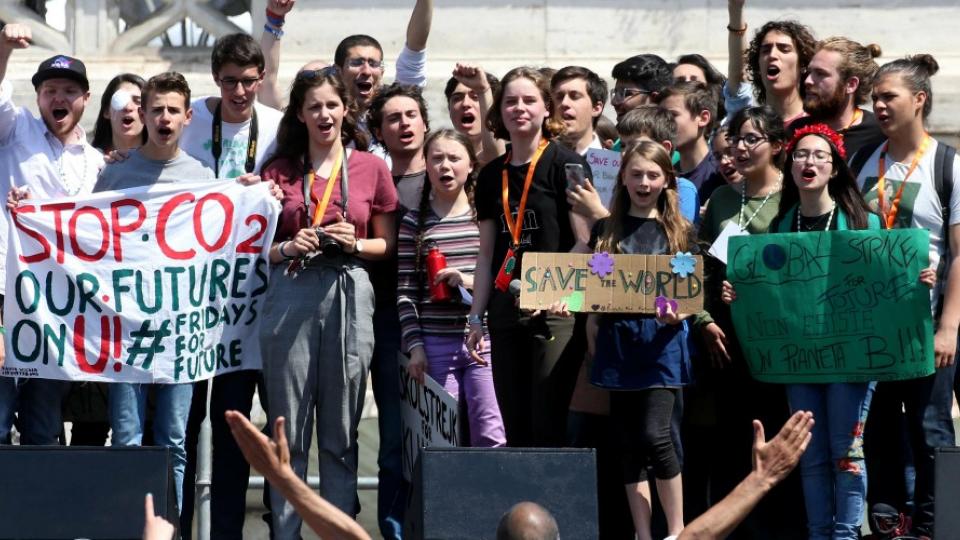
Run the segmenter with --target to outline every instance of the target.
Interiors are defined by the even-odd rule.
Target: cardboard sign
[[[6,360],[0,375],[109,382],[178,383],[207,379],[219,373],[260,368],[259,321],[269,276],[268,254],[280,207],[264,184],[248,187],[229,181],[163,185],[99,193],[85,197],[21,203],[10,221],[4,317],[6,325]]]
[[[728,280],[734,285],[737,296],[731,307],[735,328],[753,376],[760,381],[784,383],[819,383],[903,380],[925,376],[934,372],[933,335],[929,288],[918,281],[920,271],[928,266],[929,232],[921,229],[847,231],[753,235],[730,237]]]
[[[687,254],[669,255],[610,255],[606,253],[583,254],[530,252],[523,255],[522,263],[520,308],[534,310],[548,308],[553,302],[564,301],[571,312],[651,313],[655,313],[658,298],[675,302],[677,313],[696,313],[703,308],[703,266],[701,257]]]
[[[417,380],[410,376],[406,368],[409,359],[400,354],[401,419],[402,425],[403,475],[407,481],[412,481],[413,469],[421,448],[428,447],[438,447],[445,448],[458,446],[459,426],[458,422],[459,406],[457,400],[428,375],[424,374],[424,384],[420,384]]]
[[[609,208],[614,188],[617,182],[617,178],[620,167],[621,153],[612,150],[591,148],[586,153],[585,158],[590,166],[593,177],[593,184],[603,204]]]

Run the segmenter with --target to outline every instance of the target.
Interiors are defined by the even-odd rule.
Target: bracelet
[[[276,40],[280,40],[284,33],[281,29],[272,27],[268,22],[264,26],[264,31],[269,33],[273,35]]]
[[[5,335],[5,326],[1,325],[0,326],[0,335]]]
[[[285,245],[286,245],[291,241],[284,241],[278,245],[278,253],[286,260],[292,259],[293,257],[294,256],[287,255],[284,249]]]
[[[274,12],[267,8],[265,14],[266,19],[272,23],[276,26],[282,26],[285,21],[285,16]]]
[[[472,325],[475,324],[481,324],[482,326],[482,318],[480,315],[470,314],[467,316],[468,324]]]
[[[742,28],[738,29],[732,28],[728,23],[727,28],[729,32],[739,36],[742,36],[746,33],[747,29],[747,23],[744,22]]]

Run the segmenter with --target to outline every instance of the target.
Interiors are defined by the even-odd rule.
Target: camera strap
[[[212,137],[211,150],[214,160],[214,165],[215,177],[219,178],[220,160],[223,150],[222,131],[221,100],[217,104],[214,112],[212,126]],[[252,111],[249,129],[249,135],[244,168],[247,173],[251,173],[255,170],[258,133],[258,121],[255,107]]]
[[[344,217],[346,213],[347,195],[347,164],[346,151],[344,148],[336,157],[324,190],[322,197],[318,200],[313,190],[313,184],[316,177],[308,154],[304,158],[304,203],[308,210],[307,215],[309,215],[309,209],[312,202],[314,206],[313,216],[310,225],[314,227],[318,226],[323,218],[330,200],[335,182],[339,178],[341,185],[341,194]]]

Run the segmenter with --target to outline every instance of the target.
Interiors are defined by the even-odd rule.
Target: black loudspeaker
[[[551,512],[557,521],[562,538],[589,539],[598,537],[595,455],[593,449],[539,449],[423,448],[415,465],[404,527],[404,539],[409,540],[494,539],[500,517],[515,504],[524,501],[536,502]]]
[[[960,498],[960,447],[942,447],[935,450],[935,533],[934,537],[938,540],[948,540],[960,538],[960,515],[957,511],[957,502]]]
[[[172,457],[166,447],[106,447],[0,446],[0,538],[45,539],[93,538],[98,539],[133,539],[142,537],[144,522],[144,499],[147,492],[153,495],[155,512],[174,524],[178,523],[175,488],[172,471]]]

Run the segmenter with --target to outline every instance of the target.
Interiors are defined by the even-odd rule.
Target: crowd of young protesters
[[[163,182],[234,179],[244,184],[269,183],[282,208],[270,253],[271,273],[260,332],[264,369],[219,375],[212,384],[210,410],[213,436],[212,537],[241,538],[250,468],[230,432],[226,411],[249,416],[257,390],[272,425],[284,427],[292,472],[305,479],[315,421],[322,497],[350,517],[357,514],[358,425],[369,377],[380,414],[378,520],[383,537],[400,539],[407,486],[401,477],[400,370],[433,378],[464,405],[464,443],[481,446],[597,448],[600,538],[670,537],[732,492],[750,472],[755,420],[778,427],[797,411],[812,412],[812,437],[797,472],[770,491],[730,538],[859,538],[866,510],[876,537],[934,536],[934,449],[956,444],[951,409],[957,385],[955,360],[960,312],[960,273],[950,271],[960,250],[960,190],[942,191],[940,175],[960,178],[954,150],[927,133],[937,61],[921,53],[878,65],[879,48],[842,37],[815,38],[814,30],[794,21],[772,21],[749,33],[742,0],[729,0],[728,39],[730,58],[725,75],[696,53],[672,61],[644,52],[620,61],[612,70],[613,87],[588,67],[515,67],[498,78],[464,58],[444,87],[452,129],[432,130],[423,94],[433,0],[416,0],[392,85],[385,85],[384,50],[371,35],[349,35],[330,56],[301,67],[286,93],[277,84],[284,21],[295,9],[293,0],[270,0],[260,42],[243,33],[220,37],[212,49],[211,70],[220,95],[193,98],[181,74],[120,74],[105,87],[91,142],[79,124],[91,92],[82,61],[62,55],[45,60],[33,77],[40,119],[14,103],[6,66],[14,50],[30,47],[31,28],[10,22],[0,32],[0,164],[9,210],[24,198],[72,197]],[[930,267],[919,278],[931,290],[936,373],[900,382],[775,385],[752,379],[728,308],[737,296],[721,262],[705,253],[723,235],[920,227],[930,231]],[[71,444],[163,445],[172,449],[183,537],[190,537],[197,441],[206,410],[207,383],[171,385],[98,384],[0,377],[0,444],[9,444],[14,423],[22,444],[61,444],[64,419],[72,422]],[[706,305],[701,313],[572,316],[562,304],[537,313],[519,309],[515,284],[525,252],[602,252],[628,254],[704,254]],[[601,147],[623,153],[611,200],[600,199],[585,155]],[[269,493],[272,535],[297,539],[302,524],[295,508],[280,490]],[[437,251],[446,257],[446,269],[427,274],[428,259]],[[568,183],[570,167],[584,171],[584,182]],[[617,123],[602,115],[609,96]],[[9,239],[0,234],[0,269]]]

